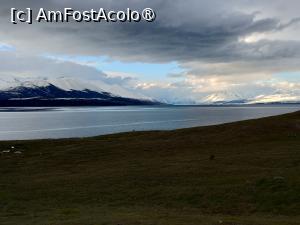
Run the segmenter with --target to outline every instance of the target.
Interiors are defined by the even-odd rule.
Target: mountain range
[[[139,93],[135,90],[131,90],[123,87],[121,85],[108,83],[101,80],[84,80],[76,78],[64,77],[50,79],[48,78],[24,78],[8,77],[0,79],[0,107],[29,106],[37,107],[40,106],[116,106],[135,105],[150,105],[163,104],[158,101]],[[254,93],[250,94],[240,93],[233,91],[221,91],[205,95],[201,98],[196,100],[192,100],[188,102],[167,102],[165,103],[178,104],[213,105],[263,104],[284,103],[300,103],[300,90],[277,90],[272,93],[256,95]]]
[[[100,80],[94,81],[89,81],[71,78],[60,77],[62,78],[51,79],[43,78],[22,79],[18,78],[0,79],[0,106],[4,107],[17,106],[98,106],[113,106],[136,105],[152,105],[160,103],[140,94],[137,94],[118,85],[111,85]]]
[[[235,92],[233,91],[223,91],[215,93],[210,94],[206,96],[202,99],[200,100],[201,104],[272,104],[276,103],[287,104],[300,103],[300,90],[296,91],[284,90],[277,90],[272,93],[256,95],[255,94],[249,95],[244,94]]]

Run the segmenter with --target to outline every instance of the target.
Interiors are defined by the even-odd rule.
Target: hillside
[[[20,107],[18,106],[26,107],[31,106],[35,107],[60,106],[113,106],[136,105],[150,105],[159,104],[158,102],[139,94],[126,89],[118,85],[111,85],[99,80],[91,81],[63,77],[58,79],[36,78],[26,79],[14,78],[0,79],[0,107]]]
[[[215,225],[219,224],[234,225],[300,225],[300,112],[285,115],[222,125],[178,130],[174,131],[136,132],[81,139],[0,142],[0,200],[0,224],[5,225],[98,225],[102,224],[113,225],[184,225]]]

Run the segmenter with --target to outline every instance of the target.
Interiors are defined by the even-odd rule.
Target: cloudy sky
[[[280,96],[295,98],[300,97],[300,2],[296,0],[153,0],[124,0],[120,1],[106,0],[49,0],[45,1],[27,0],[1,0],[0,41],[0,77],[18,76],[27,77],[37,76],[42,77],[52,77],[69,76],[93,80],[99,79],[118,84],[162,101],[177,103],[189,103],[198,102],[205,97],[215,93],[233,93],[250,98]],[[129,7],[134,10],[141,10],[149,7],[155,10],[157,17],[153,23],[144,22],[136,23],[47,23],[19,24],[15,25],[10,22],[10,11],[11,7],[20,9],[31,8],[35,11],[42,7],[48,10],[62,10],[67,7],[82,10],[105,8],[109,10],[125,10]]]

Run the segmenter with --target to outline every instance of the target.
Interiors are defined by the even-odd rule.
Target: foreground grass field
[[[280,116],[208,127],[159,132],[137,132],[82,139],[52,140],[12,142],[0,142],[0,225],[101,225],[215,225],[219,224],[234,225],[300,225],[300,112]]]

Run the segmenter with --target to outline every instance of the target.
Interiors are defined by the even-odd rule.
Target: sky
[[[1,0],[0,15],[0,77],[18,76],[25,77],[59,77],[64,76],[92,80],[100,80],[121,85],[127,88],[164,102],[183,104],[199,103],[211,96],[237,95],[241,98],[262,99],[277,99],[300,100],[300,17],[299,12],[300,4],[299,0],[151,0],[124,0],[120,1],[106,0],[49,0],[45,1],[27,0]],[[125,10],[129,8],[140,11],[145,8],[151,8],[157,13],[155,22],[125,23],[55,23],[11,24],[10,19],[10,8],[24,9],[29,7],[35,11],[42,7],[48,10],[61,10],[65,8],[73,8],[79,10],[86,10],[104,8],[110,10]]]

